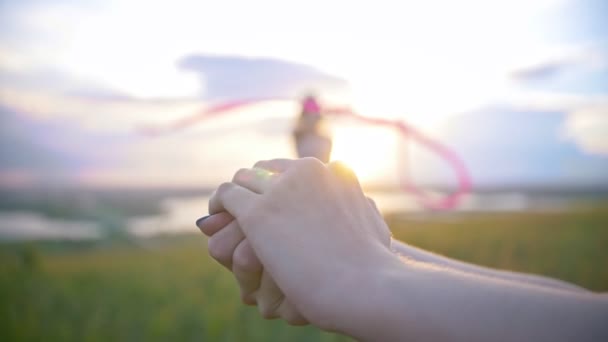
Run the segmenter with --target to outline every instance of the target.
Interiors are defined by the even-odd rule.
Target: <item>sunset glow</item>
[[[555,172],[554,179],[575,179],[581,182],[603,177],[602,161],[581,162],[573,157],[549,157],[559,147],[576,149],[582,159],[606,155],[606,62],[608,52],[599,7],[573,0],[505,1],[466,0],[392,1],[283,1],[279,0],[202,2],[189,0],[157,2],[135,0],[75,2],[62,0],[55,2],[25,1],[6,2],[0,12],[0,109],[7,113],[2,123],[10,134],[4,144],[16,152],[7,155],[0,170],[0,182],[35,182],[77,181],[96,185],[133,186],[136,181],[151,185],[213,185],[244,165],[250,165],[260,159],[295,156],[290,139],[299,99],[307,91],[315,91],[322,103],[331,106],[349,106],[362,116],[404,121],[455,150],[464,159],[476,178],[495,183],[514,176],[513,182],[547,180],[545,173]],[[332,158],[343,160],[354,168],[365,183],[383,182],[397,171],[397,139],[391,134],[364,124],[330,120],[335,139]],[[288,99],[277,105],[268,103],[244,108],[153,138],[140,135],[142,126],[159,126],[198,114],[200,110],[219,103],[259,97]],[[534,149],[517,150],[535,144],[545,146],[538,155],[527,157]],[[57,166],[54,174],[35,162],[39,160]],[[417,159],[412,168],[427,170],[430,164]],[[23,165],[21,155],[31,155],[31,164]],[[510,157],[488,162],[488,158],[501,155]],[[553,112],[553,117],[531,112]],[[428,180],[430,173],[425,171],[420,178]]]
[[[347,126],[334,128],[334,144],[331,159],[344,162],[352,168],[363,182],[368,182],[376,179],[380,176],[386,173],[396,157],[396,135],[391,131],[387,129],[380,129],[361,126]]]

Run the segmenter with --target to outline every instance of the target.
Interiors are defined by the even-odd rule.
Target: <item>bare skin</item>
[[[280,160],[259,162],[253,169],[241,169],[231,182],[221,186],[210,202],[210,217],[200,224],[201,230],[209,237],[209,253],[234,273],[245,304],[257,305],[264,318],[281,318],[294,325],[311,323],[325,330],[336,331],[364,340],[540,340],[600,340],[608,336],[608,330],[602,322],[608,320],[608,301],[605,295],[594,294],[574,285],[548,278],[494,270],[445,258],[396,241],[390,242],[390,232],[375,207],[365,198],[353,173],[340,164],[324,165],[314,159]]]

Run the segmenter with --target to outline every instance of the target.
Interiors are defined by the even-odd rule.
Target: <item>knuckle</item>
[[[258,266],[257,258],[250,248],[246,248],[244,245],[240,245],[235,251],[233,257],[233,267],[237,268],[245,272],[253,273],[259,271]]]
[[[253,167],[256,168],[263,168],[267,165],[268,165],[270,161],[266,160],[261,160],[257,162],[256,162]]]
[[[281,315],[281,318],[285,321],[290,325],[295,326],[300,326],[305,325],[308,323],[299,313],[295,311],[295,308],[290,308],[284,311],[287,311]]]
[[[221,237],[212,236],[208,241],[208,251],[211,257],[220,262],[223,263],[229,262],[231,256],[228,249],[226,245],[222,240]]]
[[[377,204],[376,203],[372,198],[368,197],[366,197],[369,203],[373,209],[378,210]]]
[[[232,179],[233,183],[234,182],[245,179],[246,178],[249,171],[249,169],[245,168],[240,168],[234,175]]]
[[[216,196],[220,197],[234,187],[233,183],[229,182],[225,182],[221,184],[220,184],[215,193]]]
[[[278,318],[278,316],[274,310],[268,305],[265,304],[264,301],[260,301],[262,302],[258,302],[258,309],[260,313],[261,316],[265,319],[274,319]]]
[[[258,307],[259,311],[263,318],[268,319],[274,319],[279,317],[278,311],[284,299],[284,295],[278,295],[274,296],[266,296],[258,300]]]
[[[308,157],[297,160],[292,171],[295,175],[291,181],[299,181],[303,177],[310,177],[315,179],[319,179],[323,177],[323,175],[327,173],[328,169],[322,162],[315,158]]]
[[[211,197],[208,204],[208,209],[210,213],[214,214],[219,212],[224,211],[223,204],[223,198],[228,191],[232,188],[233,184],[229,182],[225,182],[220,185],[214,192]]]
[[[341,179],[352,181],[357,179],[357,178],[356,174],[352,168],[345,163],[341,161],[334,161],[329,164],[329,166],[330,170]]]
[[[391,244],[392,246],[393,237],[392,232],[388,229],[386,229],[384,239],[384,244],[390,248]]]
[[[335,160],[329,163],[329,165],[333,168],[342,169],[346,169],[344,170],[350,169],[346,163],[340,160]]]
[[[283,158],[277,158],[275,159],[258,161],[254,166],[256,168],[260,168],[269,170],[274,171],[284,171],[293,161],[294,160]]]
[[[253,306],[257,304],[257,302],[254,295],[251,293],[245,293],[241,292],[241,300],[243,303],[244,304],[249,306]]]
[[[306,158],[301,158],[299,161],[299,165],[301,165],[301,168],[312,171],[317,171],[325,169],[325,165],[319,160],[315,158],[311,157],[304,157]]]

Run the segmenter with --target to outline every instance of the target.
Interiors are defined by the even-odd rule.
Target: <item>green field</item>
[[[264,321],[254,308],[240,304],[236,286],[228,273],[207,257],[202,234],[140,241],[88,244],[68,243],[3,244],[0,254],[0,341],[148,341],[152,340],[203,341],[347,341],[344,337],[320,332],[312,327],[290,327],[279,321]],[[564,212],[414,216],[394,215],[387,219],[396,237],[415,245],[457,258],[495,267],[543,274],[560,278],[599,291],[608,291],[608,210],[604,207]]]

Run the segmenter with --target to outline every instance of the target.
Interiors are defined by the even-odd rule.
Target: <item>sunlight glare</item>
[[[376,179],[387,172],[391,163],[389,162],[391,158],[395,158],[396,146],[396,134],[387,129],[372,128],[360,126],[342,126],[334,128],[334,142],[331,159],[342,161],[352,168],[362,182],[368,182]]]

